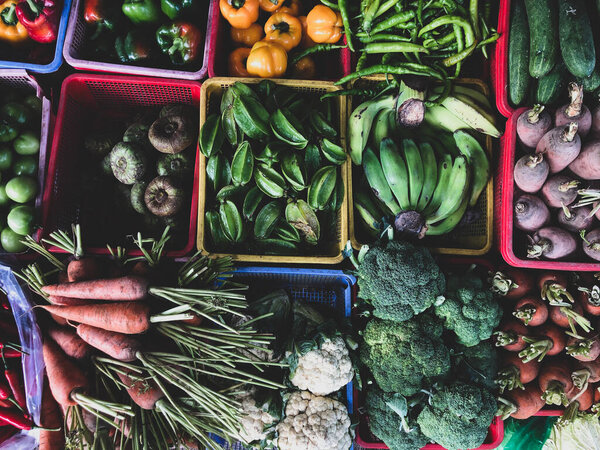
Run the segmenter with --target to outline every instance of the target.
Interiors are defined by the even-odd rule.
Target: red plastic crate
[[[355,389],[354,398],[359,416],[359,424],[356,430],[356,442],[361,448],[376,449],[388,449],[388,446],[373,435],[370,431],[368,424],[368,417],[364,412],[364,394]],[[481,446],[474,450],[489,450],[497,448],[504,438],[504,423],[499,417],[495,417],[490,425],[485,442]],[[481,266],[489,271],[493,271],[494,265],[487,259],[477,258],[443,257],[439,259],[439,264],[446,267],[467,266],[473,264]],[[443,446],[436,444],[428,444],[420,450],[444,450]],[[559,414],[547,414],[550,415],[560,415],[561,411],[554,411]]]
[[[134,112],[137,108],[175,103],[181,103],[199,107],[201,85],[197,82],[191,81],[153,78],[83,74],[68,76],[63,82],[43,199],[43,236],[57,229],[69,229],[70,225],[81,219],[82,202],[75,195],[80,186],[79,180],[77,151],[81,147],[84,129],[81,125],[89,118],[88,111],[101,110],[107,115],[123,116]],[[194,248],[197,215],[198,163],[199,150],[196,146],[195,171],[190,203],[190,219],[186,241],[183,247],[165,252],[168,257],[179,257],[187,255]],[[108,254],[108,250],[103,246],[86,246],[85,251],[92,254]],[[131,255],[140,255],[139,250],[129,250]],[[51,247],[50,251],[60,253],[59,248]],[[118,220],[119,211],[115,210],[115,220]],[[89,236],[84,241],[93,239]]]
[[[511,266],[524,268],[572,271],[600,271],[600,262],[593,262],[588,257],[585,262],[573,260],[563,261],[539,260],[523,258],[517,255],[514,250],[514,245],[525,245],[525,233],[516,231],[523,237],[522,243],[515,243],[513,223],[513,198],[515,190],[513,174],[517,143],[516,128],[516,123],[520,114],[528,108],[524,107],[515,111],[507,122],[505,134],[501,137],[501,150],[496,178],[496,187],[494,197],[495,212],[494,216],[495,224],[495,232],[500,252],[505,261]]]
[[[222,16],[218,4],[220,0],[209,0],[214,4],[209,12],[213,15],[209,18],[209,23],[212,23],[210,40],[207,40],[210,44],[208,56],[208,74],[209,78],[220,76],[230,76],[227,69],[227,64],[228,56],[231,50],[229,34],[230,27],[228,23]],[[322,58],[321,65],[326,67],[328,73],[323,77],[316,77],[320,79],[337,80],[349,74],[351,69],[351,53],[347,48],[333,52],[327,53],[315,58]],[[310,11],[305,3],[304,6],[304,16]],[[333,58],[332,54],[336,54],[337,63],[333,63]]]
[[[496,44],[494,52],[492,53],[491,68],[491,77],[496,99],[496,104],[499,111],[502,115],[508,118],[513,114],[514,109],[510,104],[508,100],[508,71],[507,67],[510,15],[510,0],[499,0],[499,9],[498,32],[500,36]]]

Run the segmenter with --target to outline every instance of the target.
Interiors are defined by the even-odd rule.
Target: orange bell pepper
[[[308,48],[315,46],[316,44],[311,38],[308,34],[307,29],[307,20],[306,16],[299,16],[298,19],[300,20],[302,27],[302,34],[301,47],[305,49]]]
[[[263,36],[263,27],[258,23],[254,23],[248,29],[231,28],[230,35],[232,41],[237,44],[243,46],[247,47],[251,47],[257,42],[261,40]]]
[[[292,66],[292,77],[299,79],[314,79],[316,75],[316,65],[313,59],[309,55],[302,58]]]
[[[273,12],[280,8],[282,4],[285,0],[259,0],[260,8],[265,11],[269,12]]]
[[[300,0],[287,0],[282,7],[277,10],[277,12],[284,12],[292,15],[296,17],[300,15],[302,7]]]
[[[13,0],[9,0],[0,4],[0,40],[14,44],[22,42],[28,39],[28,34],[27,30],[19,21],[16,14],[16,6],[19,1]]]
[[[228,67],[230,76],[241,77],[249,77],[250,75],[246,69],[246,63],[251,51],[249,48],[240,47],[231,52],[228,59]]]
[[[272,42],[275,42],[283,46],[286,51],[289,51],[300,44],[302,36],[302,23],[295,17],[286,13],[279,13],[279,12],[272,15],[267,21],[264,28],[265,34],[266,35],[265,40]]]
[[[245,29],[249,28],[252,24],[258,20],[259,10],[259,0],[220,0],[219,3],[221,14],[230,24],[233,28]]]
[[[342,36],[343,23],[340,13],[335,11],[330,8],[323,5],[317,5],[311,10],[307,16],[307,33],[315,43],[329,43],[333,44],[339,41]]]
[[[252,48],[247,60],[247,70],[250,75],[262,77],[260,78],[280,77],[284,75],[287,69],[287,54],[285,50],[280,44],[263,40],[256,43]]]

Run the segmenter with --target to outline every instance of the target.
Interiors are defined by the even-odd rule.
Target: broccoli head
[[[397,321],[405,321],[429,308],[439,296],[443,294],[445,287],[445,277],[427,249],[414,246],[407,242],[389,241],[385,244],[378,244],[367,252],[358,269],[358,283],[360,297],[370,302],[374,308],[374,315],[378,318]]]
[[[450,274],[447,278],[447,290],[444,302],[435,306],[435,314],[444,320],[446,328],[456,333],[458,343],[468,347],[476,345],[483,340],[490,338],[494,329],[500,322],[502,310],[489,288],[484,285],[484,281],[476,275],[470,273],[460,276]]]
[[[440,322],[433,315],[426,313],[401,323],[387,320],[373,319],[368,323],[363,333],[363,343],[360,350],[361,361],[369,368],[375,380],[382,390],[389,392],[397,392],[407,396],[413,395],[433,381],[443,378],[450,371],[450,354],[442,339],[443,328]]]
[[[392,450],[411,450],[418,449],[425,446],[430,440],[422,434],[419,427],[408,408],[406,399],[399,394],[386,393],[374,387],[367,392],[366,401],[366,406],[369,419],[369,428],[374,435],[381,440]]]
[[[458,346],[456,350],[456,356],[454,359],[454,371],[457,378],[468,383],[481,385],[495,391],[497,387],[495,380],[498,371],[497,356],[496,349],[490,340],[486,340],[481,342],[475,346],[469,347]]]
[[[486,388],[455,381],[432,396],[431,405],[426,406],[418,416],[417,421],[423,434],[449,450],[469,449],[476,448],[482,445],[486,438],[489,426],[494,418],[497,408],[496,399]]]

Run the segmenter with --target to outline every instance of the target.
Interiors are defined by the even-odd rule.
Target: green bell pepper
[[[189,14],[193,14],[198,12],[198,0],[161,0],[161,8],[162,12],[172,20],[182,17],[187,14],[189,19]]]
[[[5,119],[0,119],[0,143],[4,143],[9,142],[16,138],[19,133],[19,129],[11,123]]]
[[[29,131],[25,131],[19,136],[14,140],[13,145],[16,153],[20,155],[34,155],[38,153],[40,148],[40,142],[39,138],[36,133]]]
[[[202,32],[189,22],[176,21],[162,26],[157,30],[156,35],[157,42],[162,52],[168,55],[172,63],[176,65],[180,65],[190,63],[197,59],[198,55],[200,55]]]
[[[156,0],[125,0],[122,6],[122,10],[125,16],[126,16],[135,24],[150,24],[159,22],[161,19],[160,9]]]
[[[0,116],[4,119],[13,124],[17,126],[22,126],[26,124],[30,121],[32,117],[32,113],[30,109],[26,106],[20,103],[16,102],[10,102],[4,104],[0,110]]]
[[[153,55],[153,43],[150,36],[140,29],[135,29],[128,32],[125,37],[121,36],[117,37],[115,41],[115,49],[117,56],[121,62],[135,62],[145,60],[151,58]]]

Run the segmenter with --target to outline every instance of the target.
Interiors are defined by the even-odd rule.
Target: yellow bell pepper
[[[220,0],[219,3],[221,14],[230,24],[233,28],[245,29],[249,28],[252,24],[258,20],[259,10],[259,0]]]
[[[258,23],[253,23],[249,28],[245,29],[233,28],[232,26],[230,33],[231,39],[235,44],[247,47],[251,47],[257,42],[261,40],[263,36],[263,27]]]
[[[247,60],[247,70],[250,75],[257,76],[264,78],[274,78],[283,76],[287,69],[287,54],[285,50],[280,44],[263,40],[256,43],[252,48]]]
[[[316,65],[313,59],[309,56],[305,56],[293,65],[292,70],[292,77],[299,79],[314,79],[316,75]]]
[[[277,10],[277,12],[284,12],[292,15],[296,17],[300,15],[302,7],[300,0],[287,0],[282,7]]]
[[[301,47],[305,49],[308,48],[315,46],[316,44],[311,38],[308,34],[307,29],[307,20],[306,16],[299,16],[298,19],[300,20],[302,27],[302,34]]]
[[[339,12],[334,11],[330,8],[323,5],[317,5],[311,10],[307,16],[307,33],[315,43],[335,43],[339,41],[342,35],[343,24],[341,16]]]
[[[14,0],[9,0],[0,4],[0,40],[14,44],[22,42],[28,39],[28,34],[27,30],[18,20],[15,10],[18,1]]]
[[[260,8],[265,11],[269,12],[273,12],[280,8],[284,0],[259,0]]]
[[[266,41],[279,43],[287,52],[299,45],[302,37],[302,23],[295,17],[286,13],[274,13],[267,21],[264,28]]]
[[[239,77],[249,77],[250,75],[246,69],[246,63],[251,51],[249,48],[241,47],[231,52],[228,59],[228,67],[230,76]]]

